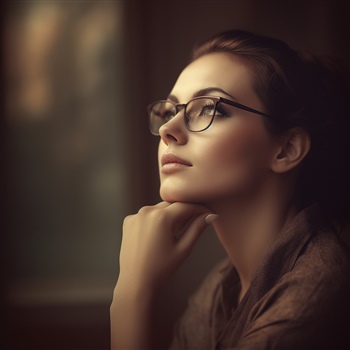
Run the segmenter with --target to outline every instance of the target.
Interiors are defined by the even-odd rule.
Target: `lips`
[[[188,161],[181,158],[172,153],[165,153],[161,158],[161,165],[163,166],[169,164],[177,164],[187,166],[192,166],[192,164]]]

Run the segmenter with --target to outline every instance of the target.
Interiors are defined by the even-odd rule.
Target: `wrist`
[[[152,305],[156,299],[157,293],[155,289],[145,284],[141,284],[136,281],[129,279],[125,280],[120,277],[114,289],[113,295],[113,299],[112,304],[118,303],[119,304],[123,303],[140,307],[143,305]]]

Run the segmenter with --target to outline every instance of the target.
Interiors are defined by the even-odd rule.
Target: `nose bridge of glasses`
[[[187,104],[175,104],[175,112],[176,114],[174,116],[178,114],[181,110],[184,110],[184,114],[185,112],[185,111]]]

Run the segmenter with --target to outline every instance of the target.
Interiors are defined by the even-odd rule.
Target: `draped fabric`
[[[253,273],[250,287],[241,302],[237,305],[240,284],[237,272],[228,260],[220,263],[208,276],[198,290],[189,300],[188,307],[175,329],[173,342],[170,349],[255,349],[344,349],[349,348],[348,334],[350,330],[350,258],[349,249],[323,221],[317,203],[301,211],[289,225],[285,227],[267,252],[264,259]]]

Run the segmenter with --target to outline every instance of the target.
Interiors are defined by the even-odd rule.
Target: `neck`
[[[266,191],[265,195],[261,194],[252,198],[229,199],[224,202],[216,203],[211,203],[210,207],[213,208],[218,215],[218,219],[214,222],[214,227],[219,239],[236,269],[239,275],[242,287],[240,297],[240,301],[250,285],[252,274],[264,256],[267,250],[282,229],[297,213],[297,208],[296,201],[287,199],[287,195],[283,196],[279,195],[274,196],[270,191]]]

